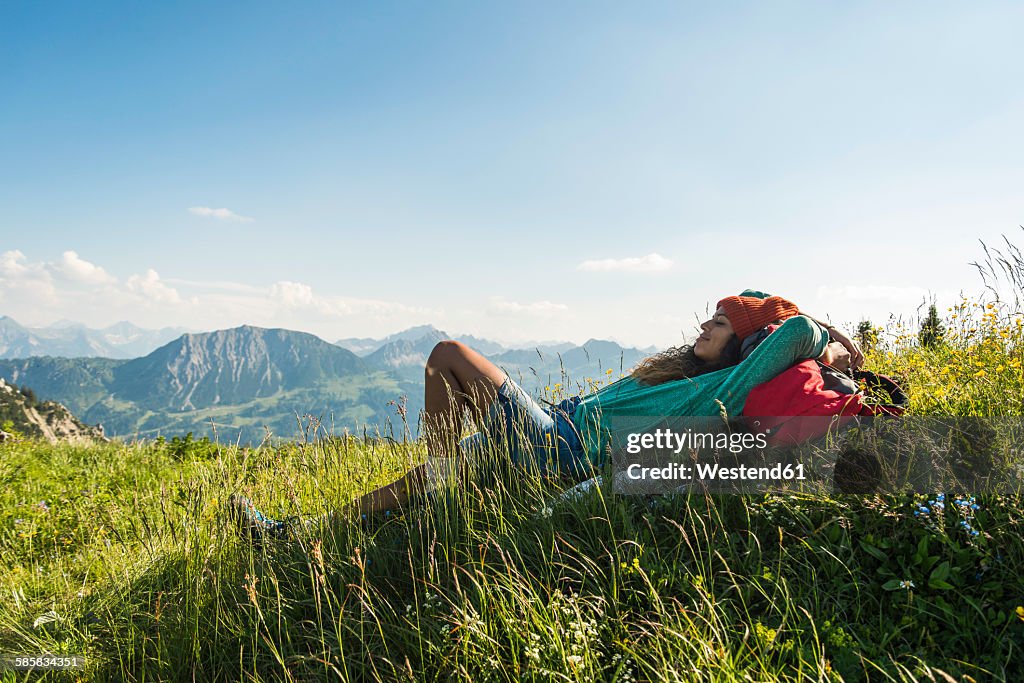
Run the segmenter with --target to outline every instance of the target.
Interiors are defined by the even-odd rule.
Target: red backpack
[[[767,431],[769,445],[793,445],[824,436],[830,430],[847,425],[858,416],[903,415],[909,399],[901,388],[890,378],[865,371],[855,371],[852,376],[814,360],[805,360],[789,368],[770,380],[755,387],[747,397],[742,414],[749,418],[757,418],[751,426],[758,431]],[[868,397],[868,389],[873,396],[888,395],[888,401],[880,402]],[[817,419],[797,419],[793,418],[821,418]]]

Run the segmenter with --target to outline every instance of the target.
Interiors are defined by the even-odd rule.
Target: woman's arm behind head
[[[799,315],[786,320],[757,347],[750,355],[734,368],[719,390],[719,398],[725,405],[730,415],[738,415],[750,391],[756,386],[773,378],[796,363],[808,359],[820,357],[825,350],[829,340],[828,331],[807,317]]]

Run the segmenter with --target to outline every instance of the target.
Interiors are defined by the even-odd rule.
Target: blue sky
[[[841,322],[911,315],[929,292],[942,303],[980,288],[969,262],[982,255],[977,241],[1018,234],[1024,211],[1023,63],[1017,52],[1024,5],[945,3],[383,3],[24,3],[0,5],[0,313],[34,326],[71,318],[99,327],[125,318],[142,325],[212,329],[247,323],[307,330],[328,338],[383,335],[421,322],[502,340],[611,338],[638,345],[675,343],[716,298],[752,285],[786,295],[811,312]]]

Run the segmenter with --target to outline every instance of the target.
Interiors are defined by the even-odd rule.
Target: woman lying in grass
[[[397,509],[408,504],[412,496],[430,492],[448,478],[461,456],[483,453],[490,437],[505,440],[513,462],[524,467],[537,467],[544,474],[559,473],[583,479],[603,464],[609,433],[609,420],[617,416],[645,415],[694,416],[739,415],[750,390],[800,361],[812,358],[831,360],[834,353],[849,354],[850,365],[856,369],[864,360],[859,348],[842,332],[799,313],[798,306],[785,299],[749,290],[719,301],[714,315],[701,325],[702,332],[692,345],[677,347],[643,360],[630,376],[586,396],[569,398],[556,406],[542,408],[498,367],[463,343],[443,340],[432,350],[425,368],[425,404],[423,422],[429,456],[425,462],[394,482],[362,496],[352,504],[350,512],[365,515]],[[263,516],[247,498],[232,497],[233,514],[244,529],[284,533],[284,523]],[[782,321],[782,325],[741,361],[744,339],[772,323]],[[469,413],[482,430],[460,441],[459,436],[465,414]]]

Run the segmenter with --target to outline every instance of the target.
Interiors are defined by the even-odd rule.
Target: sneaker
[[[228,501],[228,514],[237,527],[239,532],[254,539],[261,539],[265,537],[276,538],[285,538],[288,534],[288,526],[285,521],[277,520],[266,516],[258,510],[249,498],[237,495],[231,495]]]

